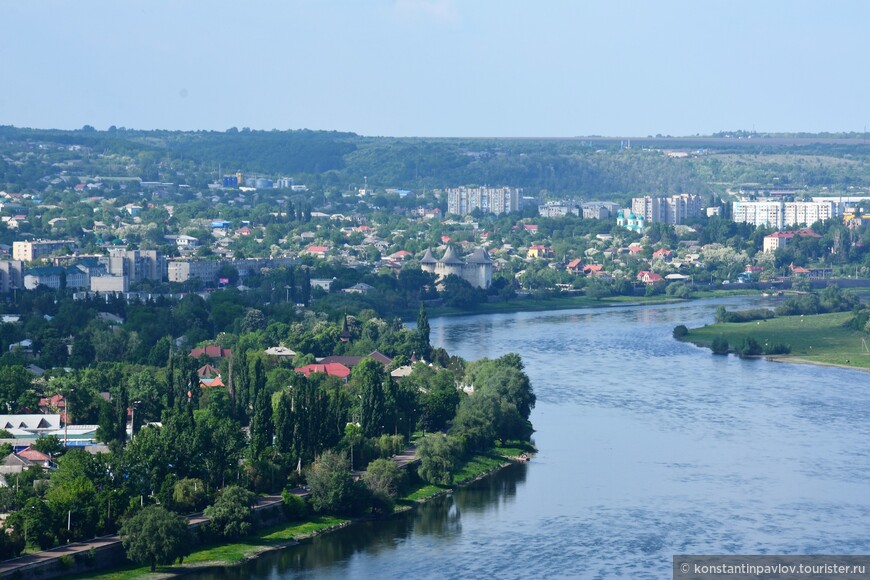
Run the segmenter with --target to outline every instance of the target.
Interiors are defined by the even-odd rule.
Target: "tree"
[[[355,500],[355,489],[347,458],[341,454],[331,451],[326,451],[321,455],[319,460],[311,467],[307,479],[311,494],[311,502],[315,510],[323,512],[340,513],[349,513],[353,511]]]
[[[254,461],[258,461],[263,457],[267,447],[271,446],[274,432],[271,398],[263,387],[257,395],[254,404],[254,412],[250,426],[250,456]],[[259,358],[256,363],[260,363]]]
[[[456,470],[461,453],[460,446],[454,438],[440,434],[427,434],[417,445],[417,455],[421,461],[418,471],[419,476],[424,480],[431,483],[441,485],[448,485],[452,484],[453,472]]]
[[[218,534],[226,538],[237,538],[248,534],[252,527],[252,508],[256,501],[256,496],[242,487],[233,485],[225,488],[220,494],[214,504],[204,509],[204,516],[210,519],[210,527]]]
[[[497,434],[496,429],[502,410],[498,399],[489,393],[476,392],[462,401],[459,406],[451,428],[450,433],[462,439],[466,448],[471,451],[485,451],[491,447]]]
[[[65,448],[57,435],[50,435],[48,436],[41,436],[33,443],[31,447],[54,458],[56,458],[65,452]]]
[[[366,470],[362,475],[363,481],[373,494],[394,500],[398,495],[399,491],[404,483],[406,473],[393,461],[389,459],[376,459],[369,464]]]
[[[180,480],[175,483],[173,491],[173,499],[174,509],[180,510],[184,513],[194,512],[202,506],[207,497],[204,483],[201,480],[193,478],[186,478]]]
[[[360,423],[365,436],[370,437],[377,436],[382,432],[386,415],[384,385],[384,371],[382,363],[370,358],[365,358],[353,368],[353,379],[357,386],[361,399]]]
[[[722,355],[728,354],[729,350],[729,345],[727,340],[721,335],[717,335],[713,340],[711,344],[711,349],[713,354]]]
[[[421,302],[418,313],[417,322],[417,330],[421,338],[421,340],[425,345],[428,351],[430,344],[430,327],[427,314],[424,303]],[[428,352],[419,354],[423,355],[428,355]]]
[[[238,467],[245,445],[245,439],[239,423],[230,417],[217,416],[211,410],[197,413],[196,418],[195,434],[198,448],[202,450],[200,456],[204,475],[212,489],[223,486],[228,476],[232,477],[236,475]]]
[[[128,558],[138,563],[148,564],[153,573],[157,564],[166,565],[190,553],[190,539],[186,520],[160,506],[148,506],[126,521],[121,527],[119,533]]]

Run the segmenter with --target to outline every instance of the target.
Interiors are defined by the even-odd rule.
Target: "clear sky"
[[[863,131],[870,122],[869,2],[865,0],[633,0],[117,0],[0,0],[0,124],[42,128],[121,127],[144,129],[317,129],[351,131],[366,135],[566,137],[584,135],[634,136],[706,134],[720,130],[797,131]]]

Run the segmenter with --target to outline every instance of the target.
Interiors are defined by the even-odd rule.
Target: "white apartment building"
[[[17,241],[13,242],[13,260],[19,260],[27,262],[31,262],[58,251],[75,248],[77,244],[74,240],[61,240],[57,241],[51,240],[39,240],[35,241]]]
[[[800,225],[811,225],[816,222],[834,217],[835,213],[834,203],[830,201],[811,202],[757,201],[734,201],[732,207],[732,220],[737,223],[748,223],[757,227],[763,226],[779,230],[788,227]]]
[[[456,188],[450,188],[446,190],[448,205],[448,213],[460,216],[467,215],[477,208],[485,213],[504,214],[518,211],[520,207],[520,201],[521,189],[506,187],[473,187],[461,186]]]
[[[701,215],[701,196],[694,194],[679,194],[666,197],[646,196],[632,199],[631,212],[638,216],[643,216],[647,223],[663,223],[675,225],[684,223],[687,219]]]

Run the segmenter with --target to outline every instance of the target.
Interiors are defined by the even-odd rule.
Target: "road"
[[[89,553],[92,549],[96,551],[115,548],[122,542],[118,534],[112,534],[87,541],[74,543],[26,555],[0,562],[0,578],[6,578],[32,567],[50,566],[49,561],[58,560],[64,556],[72,556]],[[403,468],[417,461],[415,447],[412,446],[390,458]],[[270,508],[283,501],[280,495],[260,496],[252,510],[257,511]],[[192,528],[196,528],[208,522],[207,518],[200,512],[188,516],[188,525]],[[310,492],[303,488],[294,488],[291,492],[302,498],[310,497]]]

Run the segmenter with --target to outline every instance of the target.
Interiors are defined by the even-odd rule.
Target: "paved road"
[[[120,538],[117,533],[93,539],[89,541],[70,544],[0,562],[0,578],[5,578],[15,573],[37,565],[41,565],[50,560],[55,560],[67,555],[86,554],[92,549],[97,550],[115,547],[120,543]],[[269,495],[258,498],[257,504],[252,508],[256,511],[266,509],[282,502],[282,497],[278,495]],[[188,525],[192,528],[198,527],[209,521],[201,512],[188,516]],[[298,487],[294,492],[301,497],[307,497],[311,493]]]
[[[70,544],[0,562],[0,578],[5,578],[31,567],[43,564],[51,560],[57,560],[66,555],[73,556],[77,554],[88,553],[91,549],[100,550],[115,547],[121,542],[118,534],[113,534],[96,538],[89,541]],[[412,446],[391,458],[402,468],[416,461],[416,448]],[[260,496],[253,508],[256,511],[269,508],[284,501],[280,495]],[[188,525],[193,528],[201,526],[208,521],[201,512],[188,516]],[[306,488],[296,488],[291,491],[303,499],[311,495]]]

